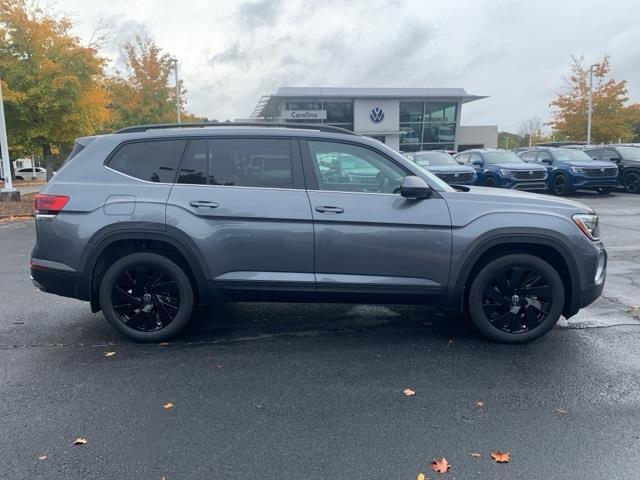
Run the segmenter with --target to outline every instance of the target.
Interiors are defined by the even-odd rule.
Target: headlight
[[[584,173],[585,171],[586,170],[582,167],[571,167],[571,170],[575,173]]]
[[[597,215],[591,214],[577,214],[572,217],[575,223],[582,232],[590,239],[595,241],[599,240],[599,224]]]
[[[512,176],[512,171],[510,170],[504,169],[500,169],[500,173],[505,176]]]

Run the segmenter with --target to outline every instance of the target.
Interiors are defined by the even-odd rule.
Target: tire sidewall
[[[558,173],[553,177],[552,184],[552,189],[554,194],[560,196],[565,196],[570,194],[571,193],[571,189],[568,177],[563,173]],[[564,191],[560,192],[556,189],[556,182],[558,178],[563,178],[565,186]]]
[[[623,178],[623,182],[622,182],[624,189],[627,193],[633,193],[637,194],[640,193],[640,187],[636,187],[636,191],[635,192],[630,189],[627,188],[627,182],[630,178],[634,178],[635,176],[636,181],[640,181],[640,173],[639,173],[635,171],[631,171],[633,172],[626,173],[624,177]]]
[[[493,175],[486,175],[483,184],[483,186],[490,188],[497,188],[498,184],[498,182],[495,176]]]
[[[510,254],[490,262],[481,269],[473,280],[469,291],[468,308],[472,321],[483,334],[490,339],[502,343],[525,343],[536,339],[542,336],[552,329],[559,319],[563,309],[565,298],[564,286],[558,273],[550,264],[540,258],[527,254]],[[482,310],[482,297],[486,283],[492,279],[505,268],[523,266],[533,268],[544,276],[549,283],[553,293],[553,302],[549,313],[543,323],[530,332],[515,334],[511,334],[500,330],[492,325]]]
[[[131,339],[140,342],[156,342],[165,340],[178,334],[186,325],[190,319],[194,303],[193,287],[187,275],[181,267],[165,256],[153,253],[141,252],[128,255],[119,259],[108,268],[103,277],[100,285],[99,296],[103,314],[109,323],[120,332]],[[174,278],[180,294],[180,305],[178,313],[168,326],[158,331],[150,332],[143,332],[130,328],[120,321],[112,305],[112,292],[113,284],[124,269],[140,264],[145,264],[158,267],[167,271]]]

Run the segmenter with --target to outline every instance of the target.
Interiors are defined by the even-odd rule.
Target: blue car
[[[518,153],[522,159],[532,165],[539,165],[546,166],[548,173],[548,187],[554,194],[562,196],[568,195],[582,189],[594,190],[601,194],[609,194],[616,186],[618,178],[618,168],[615,163],[607,160],[595,160],[581,150],[569,148],[540,147]]]
[[[473,185],[476,180],[476,173],[474,168],[466,165],[460,165],[450,154],[443,151],[421,151],[408,153],[404,154],[410,159],[420,166],[431,172],[447,183],[457,185]]]
[[[517,155],[511,151],[498,149],[474,149],[465,151],[455,156],[455,160],[462,164],[471,166],[476,170],[477,176],[476,185],[528,191],[547,191],[546,181],[547,173],[545,166],[527,164]]]

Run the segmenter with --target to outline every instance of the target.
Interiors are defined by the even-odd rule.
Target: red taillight
[[[41,214],[58,214],[62,210],[69,200],[69,196],[59,195],[52,195],[36,194],[35,201],[35,209],[36,213]]]

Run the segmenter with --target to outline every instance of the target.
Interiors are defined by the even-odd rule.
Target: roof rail
[[[127,133],[143,132],[151,130],[181,128],[195,128],[218,127],[274,127],[298,129],[316,130],[322,132],[337,133],[353,135],[358,135],[352,131],[330,125],[322,124],[288,123],[262,122],[202,122],[198,123],[180,123],[139,125],[123,128],[115,132],[116,134]]]

